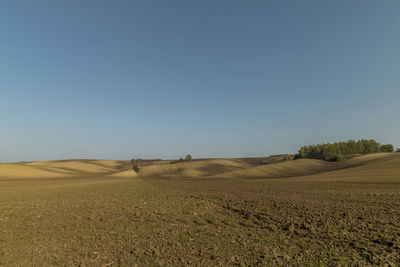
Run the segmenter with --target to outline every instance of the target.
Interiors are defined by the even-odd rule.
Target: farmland
[[[311,159],[303,159],[273,164],[260,165],[257,159],[209,159],[184,162],[155,161],[143,163],[138,173],[134,172],[129,161],[78,160],[36,162],[0,165],[0,266],[27,265],[43,266],[54,265],[118,266],[123,265],[202,265],[207,266],[224,265],[346,265],[353,264],[398,266],[400,262],[400,153],[377,153],[339,162],[327,162]]]

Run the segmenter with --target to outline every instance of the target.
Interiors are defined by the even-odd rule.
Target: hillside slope
[[[247,163],[237,159],[210,159],[208,160],[195,161],[185,162],[179,162],[172,164],[161,164],[146,166],[141,167],[139,173],[143,177],[151,177],[156,176],[160,177],[177,178],[190,178],[205,177],[215,175],[221,173],[230,172],[238,170],[242,170],[251,167],[251,165]]]
[[[302,159],[280,163],[267,165],[262,165],[237,171],[224,173],[213,176],[213,178],[283,178],[304,176],[327,172],[336,170],[345,169],[375,164],[396,158],[400,158],[400,153],[378,153],[374,154],[364,155],[340,162],[330,162],[313,159]]]
[[[58,161],[44,161],[25,163],[4,164],[0,164],[0,179],[45,179],[56,178],[79,177],[113,176],[127,176],[125,175],[135,176],[136,174],[131,168],[129,161],[101,160],[60,160]]]
[[[400,153],[378,153],[361,156],[341,162],[330,162],[313,159],[302,159],[273,164],[262,165],[257,162],[250,162],[243,159],[209,159],[187,162],[180,162],[172,164],[163,164],[159,163],[141,167],[139,174],[141,177],[178,178],[284,178],[311,175],[330,171],[368,165],[388,160],[400,156]]]

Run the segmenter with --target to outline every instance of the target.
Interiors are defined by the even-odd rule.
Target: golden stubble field
[[[256,159],[212,159],[172,164],[168,161],[145,162],[137,175],[128,161],[76,160],[38,162],[14,164],[0,164],[0,266],[129,266],[202,265],[207,266],[252,265],[299,265],[324,266],[353,265],[400,266],[400,152],[364,156],[338,163],[331,163],[314,160],[299,160],[269,165],[259,165]]]

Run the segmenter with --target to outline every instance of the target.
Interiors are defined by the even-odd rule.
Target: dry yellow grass
[[[32,178],[39,179],[54,178],[79,177],[79,176],[84,177],[97,175],[110,176],[114,175],[118,176],[135,175],[134,171],[124,172],[131,169],[131,164],[127,161],[105,160],[62,160],[60,161],[45,161],[25,163],[5,164],[0,164],[0,179],[28,179]]]
[[[238,159],[213,159],[185,162],[179,162],[171,164],[171,161],[157,161],[149,165],[141,167],[139,174],[143,177],[186,178],[271,178],[294,177],[308,175],[335,170],[366,165],[376,162],[383,161],[394,157],[398,154],[384,153],[378,153],[358,157],[339,163],[327,162],[319,160],[307,159],[303,159],[268,165],[254,165]],[[129,161],[103,160],[62,160],[60,161],[45,161],[25,163],[7,164],[0,164],[0,179],[46,179],[57,178],[103,176],[126,177],[132,177],[138,175],[132,170]]]
[[[194,178],[205,177],[214,175],[225,172],[229,172],[248,168],[250,165],[246,163],[239,160],[233,159],[211,159],[207,160],[184,162],[179,162],[171,164],[159,164],[141,167],[139,174],[144,177],[149,177],[153,176],[175,178]]]
[[[139,174],[143,177],[147,177],[182,178],[263,178],[278,178],[295,177],[315,174],[334,170],[360,166],[380,161],[389,159],[396,155],[392,153],[375,153],[377,154],[364,155],[338,163],[312,159],[303,159],[268,165],[260,165],[250,164],[244,161],[236,159],[214,159],[186,162],[180,162],[172,164],[167,164],[159,162],[151,165],[141,167]]]
[[[233,177],[238,178],[275,178],[290,177],[308,175],[310,174],[322,172],[336,168],[337,165],[332,163],[326,162],[320,160],[304,159],[293,161],[289,161],[275,164],[267,165],[262,165],[228,173],[224,173],[214,176],[214,178],[229,178]]]

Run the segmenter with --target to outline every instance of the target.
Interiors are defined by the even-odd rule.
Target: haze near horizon
[[[0,161],[11,161],[80,158],[124,159],[133,158],[177,158],[189,153],[196,157],[243,157],[296,152],[303,145],[354,139],[372,139],[400,147],[399,131],[400,67],[399,2],[395,1],[285,1],[198,1],[134,1],[70,1],[60,2],[40,1],[5,1],[0,4],[0,100],[1,132]]]

